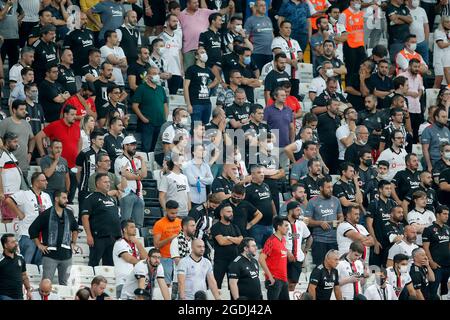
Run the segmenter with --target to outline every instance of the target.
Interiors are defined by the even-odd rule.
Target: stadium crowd
[[[76,287],[73,300],[131,299],[200,300],[210,299],[267,300],[428,300],[447,299],[450,273],[449,209],[450,201],[450,15],[449,0],[285,0],[281,1],[205,0],[0,0],[0,18],[2,111],[0,115],[0,209],[1,213],[0,300],[60,300],[53,287],[71,286],[77,257],[83,249],[92,273],[87,285]],[[113,269],[114,295],[105,293],[110,276],[98,270]],[[31,268],[39,269],[39,285],[33,289],[29,274]]]

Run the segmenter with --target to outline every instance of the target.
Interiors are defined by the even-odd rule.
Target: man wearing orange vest
[[[347,75],[350,75],[359,71],[359,67],[363,61],[367,58],[364,43],[364,12],[360,10],[361,8],[361,0],[351,0],[349,8],[343,11],[339,18],[339,22],[345,26],[348,36],[343,49],[345,63],[348,71]]]
[[[327,10],[331,5],[328,0],[309,0],[316,12],[312,15],[311,20],[311,24],[310,24],[313,30],[317,30],[316,19],[322,16],[326,16],[326,12]]]
[[[403,49],[399,52],[395,58],[396,66],[396,71],[397,75],[408,70],[409,65],[409,61],[413,59],[417,59],[420,63],[419,72],[423,75],[428,71],[428,67],[423,58],[419,53],[415,51],[417,46],[417,42],[416,35],[411,34],[407,36],[405,44]]]

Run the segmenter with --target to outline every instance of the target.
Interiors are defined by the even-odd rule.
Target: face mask
[[[163,52],[163,48],[161,47],[157,49],[157,53],[161,56]]]
[[[238,198],[233,197],[231,198],[233,203],[238,204],[242,201],[242,199],[238,199]]]
[[[414,8],[417,8],[419,6],[420,2],[420,0],[412,0],[411,6]]]
[[[414,43],[409,45],[409,49],[412,51],[415,51],[417,47],[417,45],[418,44]]]
[[[272,151],[274,148],[274,147],[273,143],[267,143],[267,149],[268,151]]]
[[[371,167],[373,163],[372,164],[372,159],[367,159],[369,160],[365,160],[364,163],[367,167]]]
[[[376,282],[380,287],[384,285],[386,281],[386,278],[382,277],[378,277],[377,275],[376,280]]]
[[[361,6],[361,4],[359,3],[355,3],[354,6],[355,11],[356,10],[360,10]]]
[[[246,58],[245,56],[243,61],[245,65],[249,65],[251,62],[251,56],[247,56]]]
[[[190,120],[186,117],[182,117],[184,118],[181,118],[181,122],[180,123],[184,126],[188,125],[189,121]]]
[[[400,272],[401,274],[405,274],[408,273],[408,266],[402,265],[400,267]]]
[[[90,96],[88,95],[82,95],[83,99],[86,99],[84,100],[89,99]]]
[[[151,77],[151,82],[153,82],[155,84],[159,84],[160,82],[160,77],[159,75],[155,75]]]
[[[378,177],[382,180],[386,180],[386,179],[388,175],[386,174],[378,174]]]
[[[333,77],[334,75],[334,70],[332,69],[327,69],[326,72],[326,76],[329,77]]]
[[[240,153],[238,154],[236,154],[235,159],[236,162],[240,162],[242,159],[242,157]]]
[[[444,152],[444,157],[446,160],[450,160],[450,152]]]
[[[235,29],[236,33],[237,31],[238,33],[242,31],[242,25],[236,25]]]
[[[337,20],[330,16],[329,18],[329,22],[332,24],[334,24],[338,21]]]
[[[362,146],[366,145],[367,143],[367,141],[358,140],[358,144]]]
[[[29,94],[30,99],[33,101],[37,101],[38,97],[38,92],[33,92]]]
[[[206,63],[208,61],[208,57],[207,53],[202,53],[200,56],[200,61],[204,63]]]

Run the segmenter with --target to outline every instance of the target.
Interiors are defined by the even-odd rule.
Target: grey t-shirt
[[[25,120],[21,120],[19,124],[13,122],[12,118],[9,117],[0,122],[0,137],[3,137],[6,132],[12,132],[16,134],[19,138],[19,147],[13,153],[19,163],[19,167],[23,172],[27,172],[29,168],[27,157],[28,153],[28,143],[30,139],[34,137],[30,124]]]
[[[154,151],[155,156],[156,155],[159,154],[164,153],[162,138],[162,135],[167,127],[169,127],[174,122],[170,121],[166,121],[161,127],[160,132],[158,136]]]
[[[293,179],[299,181],[301,177],[302,177],[308,174],[308,161],[303,159],[302,158],[301,162],[295,163],[292,168],[291,173],[290,179]]]
[[[112,1],[103,1],[105,2],[100,2],[90,9],[94,13],[100,14],[101,20],[103,26],[99,34],[99,39],[104,40],[104,35],[107,30],[115,30],[120,27],[123,23],[124,17],[124,13],[125,13],[123,5],[119,3]]]
[[[339,199],[333,196],[328,199],[326,199],[321,196],[318,196],[311,199],[308,203],[306,211],[304,216],[312,218],[317,221],[330,221],[337,220],[337,215],[342,213],[342,208]],[[324,231],[321,227],[314,227],[312,232],[314,240],[315,241],[323,243],[337,243],[336,234],[336,229],[332,228]]]
[[[18,15],[22,13],[23,11],[18,1],[16,1],[6,14],[3,20],[0,21],[0,35],[5,39],[19,39],[18,20]],[[0,10],[3,10],[6,6],[6,1],[0,1]]]
[[[429,151],[432,164],[437,161],[441,158],[440,151],[440,145],[444,143],[450,143],[450,130],[446,127],[439,128],[435,123],[424,130],[421,136],[421,144],[429,144]]]
[[[269,17],[265,16],[251,16],[246,20],[244,27],[246,34],[250,36],[253,40],[252,41],[254,48],[253,53],[256,54],[272,55],[271,45],[273,38],[273,26],[271,21]]]
[[[69,171],[68,164],[65,158],[59,157],[58,163],[54,172],[52,176],[47,177],[48,184],[47,189],[52,191],[59,190],[67,191],[65,185],[65,179],[66,175]],[[52,166],[53,160],[50,156],[46,155],[41,160],[41,164],[40,164],[42,171],[46,170],[48,168]]]

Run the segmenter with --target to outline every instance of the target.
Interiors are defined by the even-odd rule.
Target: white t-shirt
[[[434,32],[433,58],[433,64],[435,69],[438,69],[434,72],[438,75],[443,75],[442,64],[443,64],[442,60],[444,56],[450,52],[450,47],[449,47],[442,49],[438,46],[437,41],[442,41],[444,44],[449,42],[449,38],[448,33],[445,32],[445,31],[438,28]]]
[[[441,60],[442,62],[442,66],[443,68],[447,68],[450,67],[450,55],[446,53],[448,53],[447,51],[443,56]],[[448,85],[448,82],[445,76],[445,72],[443,72],[444,76],[443,78],[442,85]]]
[[[385,160],[386,161],[390,164],[389,171],[387,175],[386,180],[391,181],[397,172],[404,170],[406,167],[405,158],[407,154],[406,150],[404,149],[400,149],[400,153],[398,153],[394,152],[392,148],[389,148],[382,151],[377,161],[380,162],[381,160]]]
[[[126,277],[124,285],[122,289],[121,298],[122,300],[133,299],[135,298],[134,292],[138,287],[138,279],[144,277],[145,277],[145,286],[147,286],[149,279],[148,265],[146,260],[141,260],[135,265],[133,269]],[[164,279],[164,270],[162,264],[159,264],[156,271],[156,279],[160,278]]]
[[[351,263],[345,258],[339,261],[337,268],[339,276],[339,280],[351,277],[351,276],[360,277],[364,276],[364,265],[360,260],[356,260],[353,264],[353,268]],[[344,285],[340,285],[341,293],[342,291],[342,296],[344,300],[353,300],[355,291],[355,283],[358,287],[359,294],[362,294],[362,286],[359,280],[358,282],[354,283],[349,283]],[[356,269],[356,271],[353,270]]]
[[[109,55],[114,55],[116,58],[121,59],[126,57],[122,48],[118,47],[110,48],[105,45],[100,48],[101,54],[101,63],[102,63],[106,60]],[[125,86],[123,75],[121,69],[118,67],[114,66],[113,69],[113,75],[115,79],[114,81],[117,85],[121,86]]]
[[[260,78],[261,80],[265,80],[266,77],[269,72],[273,70],[274,66],[272,61],[264,65],[261,71],[261,75]]]
[[[21,174],[19,170],[18,160],[16,158],[13,154],[5,151],[1,151],[0,160],[0,167],[2,170],[1,176],[3,185],[3,193],[7,195],[20,191],[21,179]]]
[[[405,56],[401,54],[397,54],[396,59],[396,64],[400,69],[402,72],[406,72],[408,70],[409,64],[409,60],[405,58]],[[420,59],[420,63],[422,64],[426,64],[422,56],[419,53]]]
[[[356,228],[348,222],[346,221],[339,225],[336,232],[339,255],[343,255],[349,252],[350,245],[354,242],[352,240],[346,236],[346,232],[353,231],[358,232],[364,236],[368,236],[370,234],[369,233],[365,227],[359,224],[356,224]],[[366,247],[366,259],[368,255],[368,251]]]
[[[22,81],[22,79],[21,72],[24,67],[19,63],[13,65],[10,70],[9,73],[9,79],[10,81],[14,81],[17,83],[23,82]]]
[[[436,219],[435,214],[429,210],[426,210],[422,212],[420,212],[414,209],[408,213],[407,220],[408,224],[412,225],[415,224],[424,225],[427,227],[431,225]],[[417,234],[417,238],[416,243],[421,246],[423,242],[422,241],[422,234]]]
[[[366,289],[364,293],[365,297],[369,300],[398,300],[398,298],[392,285],[388,284],[387,283],[384,289],[379,287],[377,284],[373,284]],[[384,290],[384,295],[383,293]]]
[[[337,22],[335,25],[336,29],[336,31],[334,27],[330,22],[329,25],[329,29],[330,35],[335,35],[339,36],[346,32],[347,32],[345,27],[344,25]],[[343,61],[344,60],[343,51],[343,43],[338,43],[336,49],[336,56],[339,60]]]
[[[172,36],[165,32],[162,32],[159,36],[159,38],[163,39],[165,46],[163,50],[162,55],[164,59],[164,64],[167,72],[171,73],[174,75],[181,76],[182,70],[181,72],[181,67],[180,54],[182,47],[182,37],[181,33],[174,32],[174,35]]]
[[[345,146],[340,140],[345,138],[349,136],[350,135],[350,131],[348,123],[343,125],[341,125],[336,131],[336,137],[338,142],[339,154],[339,160],[344,160],[344,158],[345,152],[347,148]]]
[[[295,40],[291,38],[290,40],[291,46],[289,46],[288,41],[283,38],[284,37],[278,36],[273,39],[271,47],[272,50],[276,48],[280,48],[281,49],[283,53],[285,53],[288,59],[292,59],[292,54],[294,57],[294,59],[298,59],[299,53],[303,52],[302,51],[298,42]],[[291,76],[292,67],[290,64],[286,64],[286,68],[285,71]]]
[[[317,93],[316,94],[318,97],[326,88],[326,80],[320,76],[313,78],[310,84],[309,92]],[[337,88],[336,92],[341,93],[341,88],[339,82],[337,82]]]
[[[50,196],[46,193],[42,192],[40,196],[42,202],[42,206],[39,205],[38,199],[35,193],[31,190],[25,191],[21,190],[11,195],[12,200],[16,203],[17,207],[23,212],[25,216],[23,220],[17,219],[18,232],[17,232],[19,236],[29,236],[28,230],[30,226],[39,215],[42,212],[53,206]]]
[[[178,241],[178,237],[172,240],[170,246],[170,250],[171,258],[180,258],[179,245]],[[187,254],[190,254],[191,250],[191,246],[192,242],[190,239],[188,242],[189,253]],[[176,276],[177,272],[177,266],[174,261],[174,273]],[[173,282],[177,283],[178,282],[177,277],[174,277]]]
[[[421,42],[425,41],[425,39],[424,24],[428,24],[428,20],[427,15],[424,9],[420,7],[418,7],[414,9],[410,9],[410,13],[413,19],[413,21],[410,25],[409,27],[410,33],[416,35],[417,43],[421,43]],[[427,42],[427,46],[428,48],[428,44]]]
[[[124,253],[128,253],[133,256],[133,251],[131,247],[128,242],[124,239],[120,239],[115,242],[113,249],[113,256],[114,268],[116,280],[116,286],[124,284],[127,276],[133,271],[134,265],[125,261],[121,256]],[[139,253],[137,249],[136,250],[139,260]]]
[[[289,228],[288,232],[285,237],[286,239],[286,249],[292,253],[293,249],[294,241],[297,241],[296,247],[297,251],[296,258],[297,256],[297,261],[302,262],[305,258],[304,254],[302,250],[302,241],[308,238],[311,234],[308,228],[304,222],[300,220],[296,220],[295,225],[296,231],[294,235],[293,230],[291,223],[289,223]]]
[[[400,275],[400,279],[399,280],[396,273],[395,272],[393,267],[389,267],[386,269],[387,273],[387,277],[386,281],[393,287],[395,292],[399,294],[403,289],[405,286],[412,282],[412,280],[409,274],[410,273],[403,273]]]
[[[409,258],[409,266],[411,266],[413,262],[412,253],[412,251],[418,247],[417,245],[413,243],[409,244],[402,240],[401,242],[397,243],[396,243],[389,249],[388,258],[389,260],[393,260],[394,256],[401,253],[402,254],[407,255]]]
[[[207,291],[206,283],[207,275],[209,274],[213,275],[212,263],[207,259],[202,257],[199,261],[195,261],[190,255],[181,259],[178,265],[177,275],[181,274],[185,274],[185,294],[186,300],[194,300],[195,293],[198,291]]]
[[[138,171],[142,168],[142,164],[140,160],[134,157],[133,159],[137,172],[134,171],[132,167],[131,162],[125,155],[120,155],[115,161],[114,166],[115,174],[117,177],[121,177],[122,175],[123,170],[133,172],[131,173],[137,174]],[[130,190],[136,193],[137,185],[138,181],[136,180],[127,180],[127,188],[130,188]],[[140,195],[142,199],[142,189]],[[142,183],[141,186],[142,188]]]
[[[159,191],[166,193],[166,201],[170,200],[174,200],[178,202],[179,206],[178,211],[178,216],[183,217],[188,215],[188,207],[189,195],[190,189],[187,177],[181,173],[177,174],[173,172],[171,172],[167,175],[162,176],[159,187]]]
[[[175,125],[169,125],[164,131],[162,135],[162,142],[168,144],[172,144],[174,139],[182,134],[185,138],[187,136],[190,140],[190,135],[188,131],[184,128],[180,128],[173,126]]]

